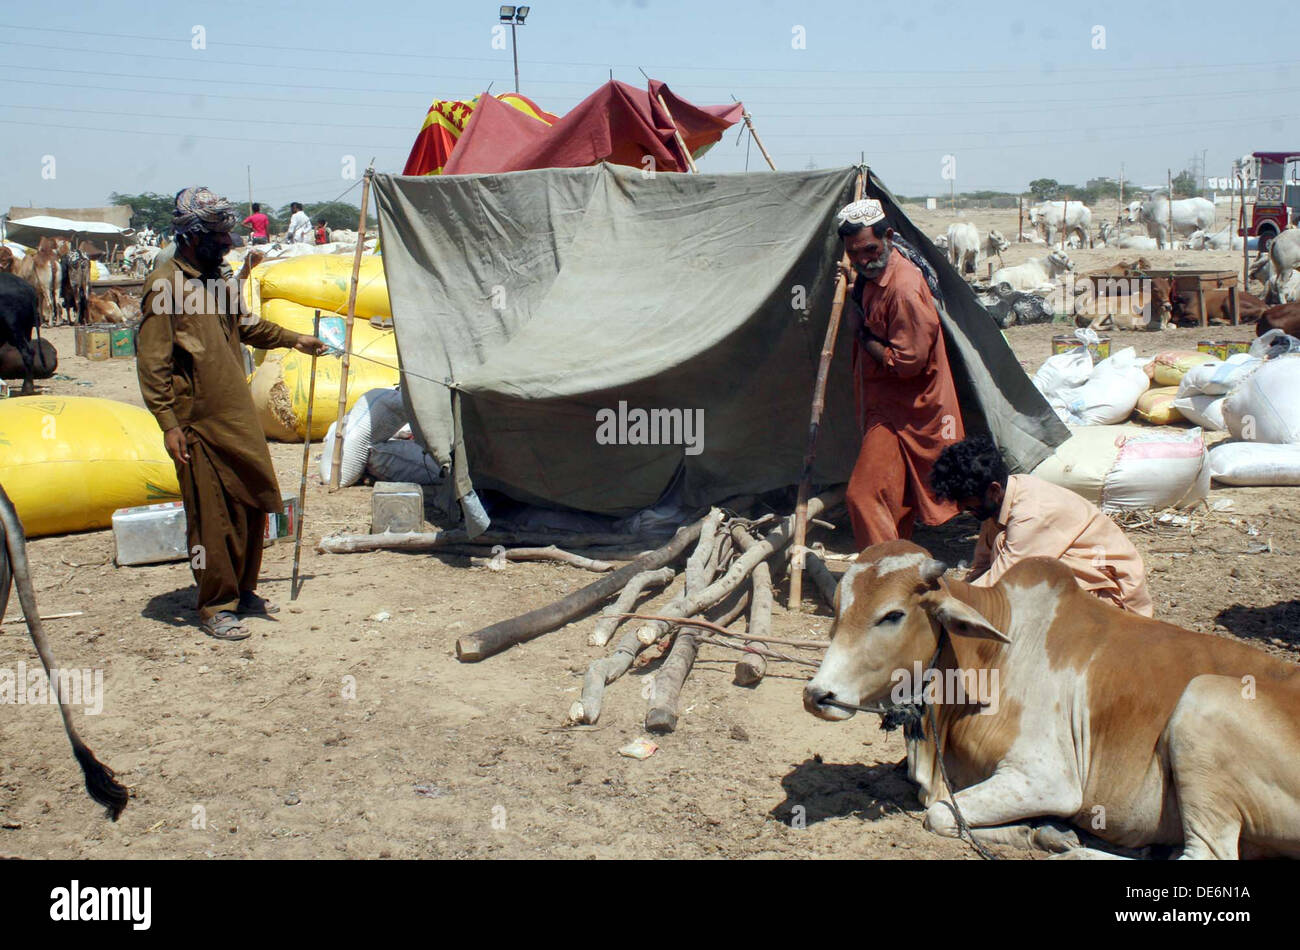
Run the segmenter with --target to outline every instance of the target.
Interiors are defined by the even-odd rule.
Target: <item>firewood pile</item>
[[[609,653],[590,664],[580,697],[568,712],[570,722],[590,725],[600,718],[606,687],[629,671],[662,660],[654,679],[644,723],[648,732],[672,732],[678,722],[681,692],[703,642],[739,651],[734,680],[741,685],[755,685],[765,674],[768,662],[787,662],[812,668],[818,664],[825,640],[783,640],[770,637],[774,583],[794,555],[795,516],[746,518],[715,508],[697,522],[679,529],[671,541],[557,602],[471,633],[457,641],[457,657],[463,662],[475,662],[570,623],[609,603],[598,615],[587,639],[592,646],[614,645]],[[828,603],[836,583],[826,567],[812,552],[803,552],[804,568]],[[809,521],[824,515],[843,500],[842,487],[808,500]],[[644,606],[643,598],[661,596],[680,577],[682,583],[666,602],[652,609]],[[744,634],[726,628],[743,616],[748,621]]]

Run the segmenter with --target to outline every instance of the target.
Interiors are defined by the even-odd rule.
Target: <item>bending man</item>
[[[1070,568],[1082,588],[1120,607],[1148,617],[1154,613],[1141,556],[1121,529],[1090,502],[1069,490],[1031,475],[1010,475],[1000,452],[989,438],[980,435],[945,449],[932,469],[931,480],[934,489],[983,521],[972,568],[965,580],[979,586],[992,586],[1015,562],[1035,555],[1059,560]]]

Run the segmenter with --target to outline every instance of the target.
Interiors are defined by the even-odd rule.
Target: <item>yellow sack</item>
[[[1156,356],[1151,365],[1153,369],[1152,376],[1157,387],[1177,386],[1186,372],[1192,368],[1215,358],[1212,354],[1195,351],[1169,351]]]
[[[1179,386],[1173,385],[1149,389],[1138,399],[1134,413],[1141,420],[1154,425],[1169,425],[1185,421],[1185,417],[1172,403],[1177,398]]]
[[[262,305],[272,299],[289,300],[310,308],[321,308],[323,313],[346,314],[353,260],[351,255],[314,254],[282,260],[264,262],[252,270],[249,282],[257,282],[256,290],[249,287],[249,308],[260,313],[253,305],[254,299]],[[354,314],[367,318],[374,316],[392,316],[381,256],[362,255]]]
[[[152,415],[144,409],[108,399],[89,397],[29,397],[0,400],[0,483],[13,501],[26,534],[33,537],[110,527],[114,510],[180,499],[174,464],[165,451],[162,433]]]
[[[305,435],[311,365],[311,357],[296,351],[272,351],[254,372],[250,380],[254,404],[266,437],[288,442],[302,442]],[[341,358],[327,356],[318,358],[311,435],[313,441],[322,439],[337,417]],[[393,387],[400,382],[399,370],[358,359],[354,354],[349,366],[347,406],[349,410],[364,393],[372,389]]]

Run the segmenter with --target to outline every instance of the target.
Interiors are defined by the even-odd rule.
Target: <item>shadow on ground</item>
[[[868,764],[828,764],[816,756],[796,765],[781,781],[787,797],[768,813],[771,817],[787,825],[800,817],[808,825],[831,818],[854,817],[870,820],[898,811],[921,813],[914,786],[908,781],[905,762]]]

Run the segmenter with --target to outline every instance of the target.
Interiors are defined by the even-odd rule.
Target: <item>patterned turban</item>
[[[885,214],[880,201],[873,199],[860,199],[849,204],[840,209],[836,216],[836,224],[837,228],[848,222],[869,226],[885,219]]]
[[[171,228],[175,237],[192,236],[202,232],[229,232],[236,226],[238,217],[234,207],[224,198],[217,195],[207,188],[200,186],[182,190],[176,196]]]

